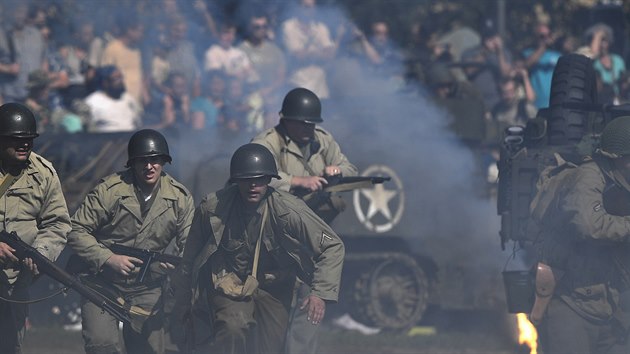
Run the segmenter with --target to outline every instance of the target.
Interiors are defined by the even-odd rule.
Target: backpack
[[[529,219],[527,223],[527,238],[532,241],[537,241],[540,234],[542,226],[549,215],[550,207],[558,198],[567,187],[570,186],[575,178],[575,172],[578,165],[563,159],[558,153],[554,153],[555,160],[555,164],[547,167],[542,170],[536,183],[536,192],[529,206]]]

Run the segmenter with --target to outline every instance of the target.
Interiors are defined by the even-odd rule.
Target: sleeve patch
[[[329,235],[328,235],[324,232],[322,232],[321,241],[320,240],[320,245],[324,245],[324,243],[328,241],[332,241],[334,239]]]

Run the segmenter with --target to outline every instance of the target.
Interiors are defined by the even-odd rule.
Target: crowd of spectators
[[[629,82],[624,58],[610,50],[617,34],[605,22],[585,26],[582,42],[574,37],[560,38],[547,17],[541,15],[531,32],[532,45],[524,50],[511,47],[491,20],[474,29],[452,18],[448,31],[431,30],[418,20],[410,25],[406,43],[397,43],[390,37],[388,21],[375,17],[363,31],[349,20],[321,16],[316,0],[274,1],[243,1],[237,11],[226,11],[227,2],[208,0],[179,1],[173,0],[102,1],[82,0],[17,2],[6,0],[0,2],[5,19],[0,38],[0,91],[2,100],[24,102],[37,113],[42,132],[102,132],[134,130],[143,127],[166,130],[214,130],[258,132],[275,124],[281,98],[288,89],[299,86],[309,88],[324,100],[361,90],[348,90],[347,73],[381,78],[396,91],[408,91],[411,86],[425,88],[413,92],[441,99],[458,98],[477,99],[483,107],[487,135],[491,138],[505,126],[524,123],[535,116],[537,109],[548,106],[551,78],[555,64],[564,52],[578,52],[593,58],[602,103],[626,103],[630,97]]]

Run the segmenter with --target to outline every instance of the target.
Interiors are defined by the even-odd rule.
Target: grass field
[[[528,350],[515,344],[509,329],[510,325],[506,324],[506,316],[502,314],[482,313],[450,313],[434,316],[428,321],[423,321],[415,331],[419,335],[410,335],[406,333],[382,333],[367,336],[354,331],[342,329],[328,324],[323,327],[320,336],[320,353],[341,354],[375,354],[379,353],[396,354],[426,353],[435,354],[497,354],[528,353]],[[83,353],[81,331],[65,331],[61,328],[41,327],[28,330],[23,354],[66,354]]]

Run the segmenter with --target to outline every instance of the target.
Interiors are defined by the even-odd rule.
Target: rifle
[[[22,241],[15,232],[9,233],[3,229],[0,233],[0,242],[4,242],[14,249],[16,257],[22,260],[26,258],[31,258],[36,265],[39,271],[58,281],[64,285],[75,290],[82,296],[113,316],[119,321],[126,323],[132,323],[130,312],[97,291],[83,284],[79,278],[73,276],[62,269],[52,262],[31,246]]]
[[[307,202],[317,196],[327,195],[328,193],[348,191],[363,188],[367,188],[375,184],[381,184],[392,179],[391,177],[373,176],[355,176],[349,177],[333,176],[329,176],[325,178],[329,183],[321,190],[303,194],[295,193],[306,202]]]
[[[172,264],[176,266],[181,262],[182,258],[178,256],[161,253],[160,252],[126,246],[115,243],[109,246],[110,250],[114,253],[133,257],[141,259],[143,263],[136,278],[136,282],[142,282],[148,270],[151,263],[157,261]]]

